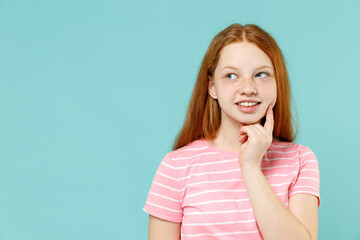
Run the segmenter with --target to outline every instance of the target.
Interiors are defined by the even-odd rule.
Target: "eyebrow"
[[[264,68],[270,68],[272,71],[273,69],[271,66],[267,65],[263,65],[258,67],[254,70],[256,70]],[[231,66],[225,66],[220,70],[224,70],[226,68],[235,69],[233,70],[238,70],[238,68]]]

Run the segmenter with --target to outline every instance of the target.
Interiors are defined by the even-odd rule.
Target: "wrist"
[[[240,167],[241,171],[248,171],[246,172],[252,171],[256,171],[260,170],[260,166],[258,164],[252,163],[241,163],[239,162]]]

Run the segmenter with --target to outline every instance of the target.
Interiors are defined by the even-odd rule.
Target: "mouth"
[[[244,113],[252,113],[256,112],[256,111],[261,103],[262,102],[250,101],[242,101],[237,103],[236,103],[238,110],[239,110]]]
[[[248,101],[244,101],[236,103],[238,105],[244,107],[251,107],[257,105],[258,105],[262,102]]]

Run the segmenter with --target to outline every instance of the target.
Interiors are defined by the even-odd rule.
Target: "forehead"
[[[229,44],[223,48],[220,57],[217,68],[221,68],[225,66],[232,66],[240,68],[254,68],[258,67],[262,65],[268,65],[273,67],[271,60],[263,51],[254,44],[249,42],[237,42]]]

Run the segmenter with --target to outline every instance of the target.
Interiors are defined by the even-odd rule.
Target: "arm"
[[[264,127],[259,124],[255,124],[242,127],[239,133],[240,142],[239,163],[243,177],[259,228],[265,240],[297,239],[312,240],[317,239],[318,218],[317,213],[318,202],[316,197],[308,194],[295,194],[289,200],[289,210],[284,206],[273,190],[263,174],[260,166],[261,160],[272,141],[272,133],[274,124],[272,107],[269,107],[266,115],[266,121]]]
[[[158,218],[151,215],[149,215],[149,226],[148,239],[151,240],[179,240],[180,238],[180,229],[181,223],[176,223],[163,220]]]
[[[274,192],[263,174],[259,168],[242,168],[242,172],[245,183],[258,225],[263,236],[267,240],[274,239],[278,240],[283,239],[290,239],[294,240],[299,239],[313,240],[317,239],[318,213],[318,201],[316,197],[308,194],[297,194],[291,197],[289,201],[289,211],[281,202]]]
[[[176,171],[171,160],[170,154],[166,154],[158,168],[151,187],[143,210],[149,214],[148,237],[149,240],[166,240],[164,239],[176,240],[180,239],[180,228],[183,216],[183,211],[181,203],[182,199],[180,195],[180,188]]]

